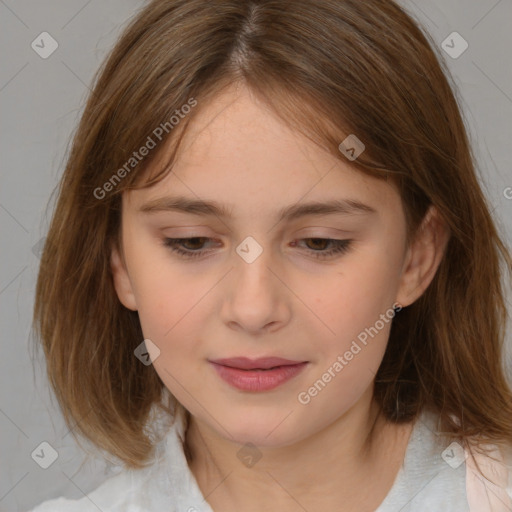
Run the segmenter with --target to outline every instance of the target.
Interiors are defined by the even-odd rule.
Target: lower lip
[[[221,378],[234,387],[244,391],[265,391],[273,389],[294,377],[302,371],[308,363],[304,362],[299,364],[282,366],[267,370],[242,370],[225,366],[215,363],[211,363]]]

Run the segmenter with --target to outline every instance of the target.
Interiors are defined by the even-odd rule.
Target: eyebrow
[[[284,221],[291,221],[306,216],[317,216],[339,214],[345,215],[362,214],[376,214],[377,212],[374,208],[355,199],[339,199],[320,202],[299,203],[282,208],[277,213],[276,217],[279,222]],[[227,206],[214,201],[198,200],[181,196],[176,197],[163,197],[152,200],[140,206],[139,211],[143,213],[153,213],[165,211],[173,211],[202,216],[216,216],[222,218],[232,218],[232,210]]]

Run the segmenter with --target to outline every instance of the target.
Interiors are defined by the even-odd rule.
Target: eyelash
[[[300,240],[318,240],[330,242],[335,246],[328,251],[318,252],[320,251],[310,250],[314,255],[315,258],[320,259],[327,259],[334,256],[346,253],[350,248],[352,240],[341,240],[326,238],[311,237]],[[201,250],[197,251],[184,250],[178,246],[181,242],[200,239],[212,240],[207,237],[191,237],[187,238],[163,238],[163,245],[181,256],[190,259],[199,257],[208,251]]]

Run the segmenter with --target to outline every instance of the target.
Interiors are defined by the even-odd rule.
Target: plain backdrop
[[[52,210],[51,195],[63,171],[68,144],[83,108],[93,75],[128,20],[144,3],[136,0],[53,0],[29,1],[0,0],[0,32],[2,36],[2,64],[0,69],[1,141],[2,166],[0,196],[1,256],[0,279],[1,342],[0,373],[0,511],[24,511],[47,499],[60,496],[79,499],[119,469],[97,458],[87,460],[73,439],[49,390],[43,360],[33,360],[29,345],[34,342],[31,327],[35,285],[39,262],[38,250],[46,233]],[[509,247],[512,236],[511,118],[512,114],[511,32],[512,6],[510,0],[402,0],[402,3],[429,32],[446,60],[459,91],[460,103],[479,164],[482,185],[491,205],[497,224]],[[442,44],[455,31],[468,43],[468,47],[457,59],[444,52]],[[58,457],[47,470],[39,466],[34,455],[45,441],[56,450]],[[42,58],[32,47],[33,40],[48,51],[51,41],[43,32],[47,32],[59,46],[48,58]],[[505,365],[512,367],[509,347]],[[458,38],[454,47],[465,44]],[[510,329],[506,342],[511,345]]]

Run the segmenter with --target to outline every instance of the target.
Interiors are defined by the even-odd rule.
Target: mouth
[[[231,386],[241,391],[260,392],[271,390],[285,383],[300,373],[308,364],[308,362],[295,361],[271,358],[257,360],[239,359],[232,358],[223,362],[223,360],[209,361],[220,378]]]
[[[236,369],[250,371],[248,370],[257,371],[266,371],[289,366],[296,366],[307,362],[308,361],[291,360],[278,357],[266,357],[254,359],[243,357],[236,357],[232,358],[228,358],[213,360],[209,361],[212,363],[223,366]]]

